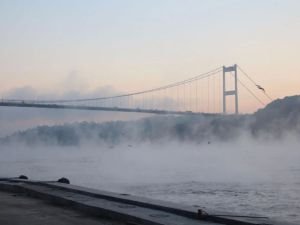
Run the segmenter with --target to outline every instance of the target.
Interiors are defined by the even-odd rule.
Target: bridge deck
[[[152,114],[165,114],[186,115],[198,115],[203,113],[194,112],[190,111],[174,111],[168,110],[150,109],[132,108],[110,107],[106,107],[82,105],[75,105],[53,104],[44,104],[24,102],[8,102],[2,101],[1,103],[0,101],[0,106],[7,107],[15,107],[36,108],[57,109],[62,109],[81,110],[102,111],[106,111],[127,112],[143,113]]]

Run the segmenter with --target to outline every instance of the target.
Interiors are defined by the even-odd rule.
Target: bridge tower
[[[235,97],[235,114],[237,114],[239,113],[238,108],[238,97],[237,74],[237,66],[235,63],[235,65],[227,67],[223,66],[223,113],[225,114],[227,113],[226,102],[226,97],[232,95],[236,96]],[[234,80],[234,89],[232,90],[226,90],[226,76],[228,72],[229,74],[228,74],[229,76],[232,71],[233,72]]]

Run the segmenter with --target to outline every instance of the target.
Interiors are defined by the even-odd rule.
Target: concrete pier
[[[79,214],[90,215],[89,221],[77,224],[93,224],[94,217],[102,218],[98,222],[105,224],[112,224],[112,220],[117,221],[113,223],[123,224],[148,225],[218,225],[222,224],[235,225],[246,225],[281,224],[272,222],[268,219],[255,216],[249,216],[233,215],[229,213],[220,212],[209,210],[205,210],[194,207],[184,206],[172,203],[144,198],[128,195],[96,190],[72,185],[55,182],[45,182],[17,179],[0,179],[0,190],[12,193],[14,193],[26,202],[37,201],[35,198],[30,200],[28,196],[43,200],[47,202],[47,206],[52,207],[48,203],[58,205],[64,208],[50,209],[62,215],[64,210],[77,210]],[[30,207],[39,214],[39,208],[33,204],[24,211],[19,214],[21,215],[26,214],[26,210],[30,211]],[[68,220],[72,223],[74,216],[69,218],[53,218],[53,221],[65,219],[67,224]],[[8,198],[1,194],[7,201],[14,201],[11,194]],[[14,218],[13,214],[8,213],[16,210],[14,208],[6,214]],[[34,202],[37,206],[42,202]],[[110,219],[105,221],[103,218]],[[51,223],[42,223],[46,225]],[[37,215],[33,215],[33,219]],[[25,223],[28,224],[35,224],[33,223]],[[57,225],[60,223],[54,223]]]
[[[125,223],[120,223],[119,222],[97,217],[93,217],[72,209],[64,207],[59,206],[55,206],[46,201],[35,198],[29,197],[22,193],[13,193],[0,191],[0,224],[3,225],[121,225]]]

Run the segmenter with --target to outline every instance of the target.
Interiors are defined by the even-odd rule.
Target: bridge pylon
[[[223,114],[226,114],[227,112],[226,101],[226,97],[229,96],[234,95],[235,97],[235,114],[237,114],[239,113],[238,106],[238,89],[237,82],[238,84],[237,73],[237,66],[235,63],[235,65],[227,67],[223,66]],[[234,80],[234,89],[232,90],[227,90],[226,87],[226,77],[227,73],[230,73],[233,72]]]

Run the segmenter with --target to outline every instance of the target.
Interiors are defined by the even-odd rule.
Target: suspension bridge
[[[209,71],[187,79],[151,89],[143,90],[137,92],[125,93],[109,96],[102,96],[94,98],[66,99],[7,99],[3,98],[0,103],[1,107],[24,107],[37,108],[60,109],[87,110],[110,111],[161,114],[209,114],[228,113],[228,98],[233,96],[234,104],[234,108],[233,113],[239,114],[239,93],[240,87],[250,95],[256,101],[263,106],[272,99],[266,92],[264,88],[253,80],[248,73],[236,64],[232,66],[222,66]],[[258,95],[258,92],[266,98],[264,102]],[[247,83],[240,79],[241,74],[246,79]]]

